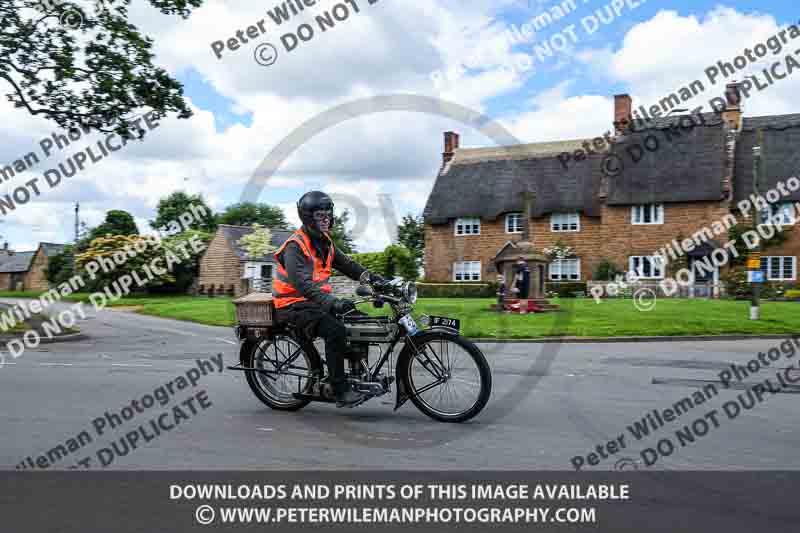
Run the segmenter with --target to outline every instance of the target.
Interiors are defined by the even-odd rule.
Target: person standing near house
[[[519,260],[517,263],[517,272],[515,285],[517,289],[517,294],[520,299],[528,299],[530,292],[530,270],[527,264],[524,260]]]
[[[387,281],[382,277],[370,272],[335,247],[328,233],[334,224],[334,203],[328,195],[319,191],[312,191],[302,195],[297,204],[298,214],[303,226],[293,233],[275,254],[277,266],[273,282],[273,293],[277,319],[282,322],[290,321],[313,337],[322,337],[325,342],[326,361],[336,396],[337,406],[348,406],[359,402],[364,395],[348,388],[344,373],[344,356],[347,351],[346,330],[342,322],[336,317],[356,308],[352,300],[335,298],[329,281],[333,268],[352,279],[359,280],[366,271],[371,283],[379,286]]]
[[[507,288],[504,276],[501,274],[497,276],[498,288],[496,295],[497,295],[497,312],[503,312],[505,303],[504,302],[507,292]]]

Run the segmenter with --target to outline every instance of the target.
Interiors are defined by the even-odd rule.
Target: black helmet
[[[323,231],[327,232],[333,225],[334,221],[334,204],[331,198],[326,194],[320,191],[311,191],[304,194],[297,202],[298,215],[303,224],[307,227],[317,231]],[[329,218],[328,229],[322,229],[315,218],[314,213],[320,211],[326,212]]]

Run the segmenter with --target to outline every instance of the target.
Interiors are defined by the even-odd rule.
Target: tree
[[[138,235],[139,231],[132,215],[124,210],[109,210],[106,215],[105,221],[91,231],[90,240],[107,235]]]
[[[249,258],[256,259],[264,256],[273,251],[277,248],[272,245],[272,233],[269,228],[257,224],[253,224],[254,231],[246,235],[239,239],[238,243],[245,251]]]
[[[336,248],[347,254],[357,253],[354,243],[351,233],[345,228],[349,220],[349,212],[345,209],[340,216],[336,216],[333,225],[330,230],[329,234]]]
[[[187,226],[191,229],[207,232],[215,232],[217,227],[216,217],[206,203],[201,195],[190,195],[183,191],[177,191],[159,200],[156,210],[157,214],[154,220],[148,222],[153,229],[160,229],[165,228],[173,222],[180,222],[180,216],[186,213],[206,213],[196,218]]]
[[[415,216],[408,214],[403,217],[402,223],[398,227],[398,241],[409,250],[414,258],[418,268],[422,264],[425,242],[424,221],[422,216]]]
[[[86,251],[75,255],[76,270],[83,275],[88,290],[97,291],[119,279],[123,275],[143,271],[143,267],[159,257],[164,257],[166,250],[164,246],[160,246],[152,237],[136,235],[122,235],[118,234],[94,238]],[[99,261],[101,257],[108,259],[113,265],[115,254],[119,255],[120,251],[126,260],[114,269],[106,271],[101,269],[95,273],[94,280],[84,272],[87,264],[91,261]],[[152,271],[157,275],[147,283],[147,287],[173,284],[177,281],[171,270],[163,269],[163,271]],[[133,249],[137,252],[132,257],[125,252],[128,249]]]
[[[73,264],[73,245],[65,245],[62,252],[51,257],[48,262],[46,277],[50,284],[57,285],[66,281],[74,275]]]
[[[218,216],[217,220],[219,224],[224,224],[246,226],[257,224],[275,229],[289,229],[289,224],[282,209],[263,203],[244,202],[235,204],[229,206]]]
[[[89,9],[82,10],[66,0],[4,0],[0,6],[0,78],[8,83],[10,92],[6,95],[14,106],[56,122],[63,129],[92,129],[129,136],[136,130],[125,120],[148,109],[155,121],[169,113],[177,113],[178,118],[188,118],[193,114],[182,96],[183,86],[163,69],[154,65],[153,42],[128,21],[129,0],[93,0]],[[176,15],[187,19],[192,9],[201,6],[203,0],[147,0],[165,15]]]

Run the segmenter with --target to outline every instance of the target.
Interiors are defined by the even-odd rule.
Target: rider
[[[342,322],[334,316],[356,309],[353,300],[333,296],[331,286],[328,282],[332,268],[355,280],[359,280],[366,271],[370,283],[380,285],[386,282],[381,276],[371,273],[335,247],[329,233],[334,223],[333,202],[327,194],[319,191],[312,191],[302,195],[297,204],[298,214],[303,226],[291,235],[275,254],[278,264],[273,283],[274,302],[276,309],[276,318],[282,322],[288,321],[304,331],[310,338],[321,337],[325,340],[325,350],[327,365],[334,389],[338,407],[352,405],[361,401],[364,395],[349,388],[344,375],[344,356],[347,351],[346,330]]]

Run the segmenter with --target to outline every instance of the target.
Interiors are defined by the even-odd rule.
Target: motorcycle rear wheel
[[[267,374],[262,372],[250,371],[245,372],[246,379],[252,391],[259,400],[274,410],[293,411],[301,409],[310,403],[311,399],[299,399],[293,396],[294,393],[311,394],[314,383],[318,376],[322,376],[322,368],[319,355],[311,342],[302,344],[294,337],[287,335],[277,335],[272,338],[261,338],[242,346],[241,362],[245,367],[278,372]],[[307,378],[286,374],[287,371],[293,374],[306,374]]]

